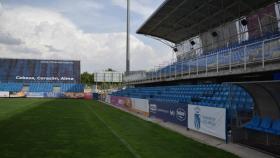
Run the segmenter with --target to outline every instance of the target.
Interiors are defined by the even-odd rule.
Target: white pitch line
[[[137,153],[131,146],[127,141],[117,134],[117,132],[106,123],[94,110],[95,109],[92,109],[91,105],[90,108],[92,112],[110,131],[112,133],[113,133],[114,136],[118,138],[121,143],[132,153],[135,158],[140,158],[142,157],[138,154]]]

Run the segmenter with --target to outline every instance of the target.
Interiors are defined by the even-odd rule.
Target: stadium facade
[[[180,1],[166,0],[139,29],[137,33],[156,38],[171,46],[177,57],[177,61],[153,71],[142,71],[124,76],[124,81],[130,88],[120,90],[107,96],[105,101],[115,106],[130,109],[136,109],[143,112],[148,116],[181,125],[193,130],[236,143],[243,144],[274,154],[279,155],[280,131],[280,83],[278,82],[280,74],[280,15],[279,2],[270,0],[251,0],[245,1],[223,0],[184,0]],[[149,103],[144,103],[145,99]]]
[[[35,82],[46,83],[48,82],[53,83],[80,83],[80,61],[66,60],[45,60],[23,59],[10,59],[0,58],[0,82],[4,83],[7,82],[31,83]]]
[[[40,98],[83,98],[90,95],[84,93],[84,85],[80,83],[80,61],[70,60],[46,60],[24,59],[12,59],[0,58],[0,97],[4,97],[17,98],[21,97]]]

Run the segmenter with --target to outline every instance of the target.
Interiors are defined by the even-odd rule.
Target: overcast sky
[[[125,70],[126,10],[126,0],[0,0],[0,57],[15,58],[55,59],[70,59],[81,60],[82,66],[82,71],[86,71],[93,72],[105,70],[107,68],[112,68],[119,71]],[[152,68],[156,65],[166,63],[171,60],[172,54],[170,48],[155,40],[135,33],[136,31],[164,0],[131,0],[132,11],[131,20],[131,70],[147,70]]]

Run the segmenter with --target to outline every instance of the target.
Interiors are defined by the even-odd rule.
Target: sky
[[[109,68],[119,71],[125,71],[126,35],[126,0],[0,0],[0,57],[11,58],[44,59],[81,60],[81,70],[91,72],[99,72]],[[168,63],[172,57],[172,52],[170,48],[158,41],[145,36],[136,34],[137,30],[160,5],[165,0],[131,0],[131,62],[131,70],[147,70],[152,69],[156,66]]]

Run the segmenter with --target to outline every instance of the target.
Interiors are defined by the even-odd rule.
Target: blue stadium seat
[[[84,85],[82,84],[61,84],[61,92],[76,92],[76,93],[80,92],[84,92]]]
[[[257,116],[254,116],[251,120],[251,121],[246,124],[245,125],[244,127],[248,129],[255,130],[261,132],[269,133],[275,135],[280,135],[280,119],[272,121],[271,118],[267,117],[261,118]]]
[[[53,85],[49,83],[31,83],[29,87],[29,92],[52,92],[53,90]]]
[[[261,122],[261,118],[257,116],[255,116],[247,123],[246,123],[244,127],[250,129],[257,129],[259,126]]]
[[[263,118],[261,120],[260,126],[256,128],[256,130],[263,131],[265,131],[271,127],[272,122],[271,118],[267,117]]]
[[[272,125],[270,129],[266,129],[265,131],[272,134],[279,135],[280,135],[280,119],[274,121],[273,120]]]

